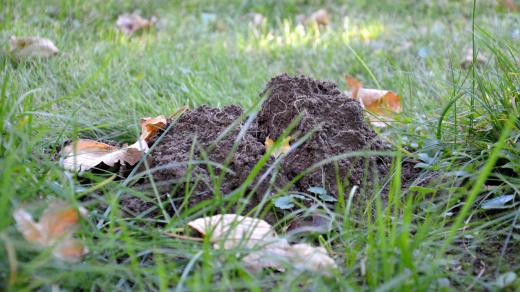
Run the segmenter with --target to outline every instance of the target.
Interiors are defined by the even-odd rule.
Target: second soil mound
[[[370,150],[383,150],[387,149],[363,117],[363,111],[359,103],[343,94],[334,83],[314,80],[307,77],[291,77],[284,74],[271,79],[264,92],[268,95],[257,117],[258,131],[257,137],[259,141],[264,141],[266,137],[277,138],[289,125],[295,118],[301,118],[292,132],[293,140],[311,131],[315,131],[309,139],[284,159],[282,166],[283,173],[290,179],[313,165],[328,158],[353,151]],[[361,185],[363,178],[365,174],[383,176],[389,169],[389,159],[375,156],[366,159],[354,158],[336,160],[341,180],[346,177],[351,185]],[[296,185],[298,189],[304,190],[312,186],[323,186],[334,194],[337,188],[335,166],[328,164],[302,178]]]

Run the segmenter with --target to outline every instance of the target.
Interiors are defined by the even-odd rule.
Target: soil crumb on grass
[[[306,77],[291,77],[284,74],[271,79],[262,94],[266,99],[254,121],[245,128],[243,112],[239,106],[233,105],[220,109],[204,106],[185,112],[178,118],[152,151],[151,158],[151,166],[154,180],[163,193],[167,192],[175,198],[183,197],[188,192],[190,196],[188,202],[190,206],[210,198],[214,198],[218,192],[223,196],[228,195],[240,187],[265,153],[264,141],[269,137],[276,140],[295,118],[301,118],[290,134],[294,141],[306,134],[312,132],[308,140],[281,159],[281,165],[275,179],[264,173],[276,160],[271,157],[251,184],[247,184],[246,193],[254,188],[254,195],[245,203],[252,207],[256,206],[268,194],[271,183],[274,192],[299,174],[315,164],[334,156],[355,151],[389,149],[381,141],[365,120],[362,109],[359,103],[343,94],[334,83],[319,81]],[[378,156],[344,158],[314,170],[297,182],[289,190],[303,192],[313,186],[323,186],[333,195],[337,195],[336,172],[345,187],[356,185],[363,187],[364,182],[370,182],[374,177],[382,178],[387,174],[391,159]],[[215,182],[215,178],[222,174],[224,178]]]

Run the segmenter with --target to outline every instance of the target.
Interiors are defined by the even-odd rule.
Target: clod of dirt
[[[293,77],[283,74],[270,80],[264,92],[268,96],[257,116],[258,132],[256,136],[259,141],[263,141],[267,137],[278,138],[294,119],[302,117],[290,135],[294,138],[315,131],[308,140],[284,158],[281,169],[283,173],[290,179],[317,163],[331,157],[353,151],[372,150],[388,150],[365,120],[362,109],[359,103],[343,94],[334,83],[316,80],[306,77]],[[370,180],[376,175],[381,178],[387,173],[390,163],[388,158],[376,156],[365,158],[356,157],[336,160],[338,170],[341,179],[348,178],[344,183],[361,186],[364,176],[367,175]],[[296,185],[297,189],[304,191],[313,186],[322,186],[337,196],[336,170],[333,164],[328,164],[303,177]]]

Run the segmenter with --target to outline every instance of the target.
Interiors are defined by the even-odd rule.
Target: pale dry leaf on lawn
[[[229,249],[240,245],[242,246],[251,248],[257,244],[273,238],[276,236],[271,225],[264,220],[232,214],[222,214],[213,216],[200,218],[188,223],[189,227],[195,230],[204,236],[209,236],[210,241],[217,247],[222,247],[225,249]]]
[[[73,238],[74,232],[79,228],[79,224],[81,217],[86,217],[87,211],[81,206],[77,209],[60,199],[49,204],[38,222],[34,220],[32,215],[23,208],[18,208],[12,213],[17,225],[17,228],[22,234],[26,240],[43,248],[48,247],[53,247],[53,255],[62,260],[72,262],[76,262],[80,260],[82,256],[86,254],[88,250],[81,240]]]
[[[89,251],[82,240],[77,239],[70,237],[66,237],[54,247],[53,251],[53,255],[60,260],[73,263],[81,262],[82,257],[86,255]]]
[[[249,19],[249,23],[254,27],[261,27],[266,21],[266,17],[259,13],[252,13],[254,12],[246,14],[248,19]]]
[[[10,53],[18,58],[28,58],[37,57],[44,58],[53,56],[57,55],[59,51],[52,41],[46,38],[36,37],[18,37],[12,36],[9,41],[10,49]]]
[[[89,170],[103,163],[112,168],[116,163],[134,165],[142,158],[141,151],[143,149],[148,149],[143,144],[138,142],[130,146],[124,147],[120,149],[114,146],[88,139],[80,139],[66,146],[61,152],[64,158],[62,162],[64,169],[81,172]]]
[[[322,273],[330,276],[330,271],[337,268],[336,264],[323,247],[314,247],[303,243],[291,245],[284,239],[277,238],[261,247],[258,251],[253,251],[242,259],[247,268],[256,271],[266,268],[272,268],[281,271],[285,271],[285,268],[289,266],[299,270],[304,270]]]
[[[467,49],[462,60],[460,64],[463,69],[469,69],[473,63],[473,50],[474,49],[471,48]],[[488,58],[481,53],[479,51],[476,56],[476,67],[481,67],[485,65],[488,61]]]
[[[289,143],[291,139],[290,135],[289,137],[284,138],[281,145],[278,148],[274,149],[271,155],[275,158],[279,157],[281,154],[285,154],[289,152],[290,148],[290,144]],[[274,142],[270,137],[266,137],[264,144],[266,151],[268,151],[273,147],[275,143]]]
[[[386,122],[396,113],[401,112],[401,97],[394,92],[386,90],[370,89],[363,88],[363,84],[358,80],[350,76],[346,76],[345,80],[347,84],[352,90],[346,94],[357,100],[358,100],[363,108],[370,112],[369,118],[374,126],[382,127],[386,126]]]
[[[158,116],[153,118],[151,117],[142,118],[140,122],[141,128],[141,134],[139,138],[135,143],[128,146],[126,145],[120,148],[96,141],[88,139],[80,139],[66,146],[61,153],[64,158],[62,162],[65,169],[81,172],[86,171],[100,165],[102,163],[112,168],[116,164],[124,165],[125,164],[132,166],[141,160],[143,153],[149,153],[149,148],[147,143],[152,138],[162,129],[167,125],[167,119],[163,116]]]
[[[256,271],[266,268],[271,268],[283,271],[288,267],[293,267],[297,269],[318,272],[330,275],[330,270],[337,267],[333,259],[329,256],[324,248],[320,247],[313,247],[307,244],[300,244],[290,245],[286,239],[278,238],[271,225],[263,220],[254,218],[241,216],[233,214],[224,214],[200,218],[188,223],[188,226],[200,233],[203,236],[209,236],[209,240],[213,243],[215,248],[231,249],[238,247],[245,247],[253,250],[243,257],[244,266],[251,270]]]
[[[319,9],[311,14],[307,20],[310,23],[314,22],[315,23],[322,26],[327,26],[330,22],[330,17],[328,11],[325,9]]]
[[[155,24],[157,18],[153,17],[150,19],[146,19],[142,17],[136,13],[130,14],[126,13],[119,16],[116,22],[116,25],[120,31],[126,34],[131,34],[135,32],[149,28]]]

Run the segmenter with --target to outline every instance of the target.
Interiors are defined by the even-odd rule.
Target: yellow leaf
[[[45,38],[35,37],[18,37],[12,36],[9,41],[10,49],[10,53],[19,58],[26,58],[37,57],[44,58],[53,56],[59,53],[58,49],[51,40]]]
[[[149,20],[144,18],[137,14],[128,14],[126,13],[119,16],[116,22],[116,25],[120,31],[126,34],[131,34],[138,31],[146,29],[154,25],[156,21],[155,17],[153,17]]]
[[[290,145],[289,143],[291,139],[290,135],[289,137],[284,138],[281,145],[278,148],[274,149],[271,155],[275,158],[276,158],[282,154],[284,154],[288,153],[290,149]],[[270,137],[266,137],[266,139],[264,143],[266,150],[266,151],[270,151],[270,149],[274,146],[274,142]]]

